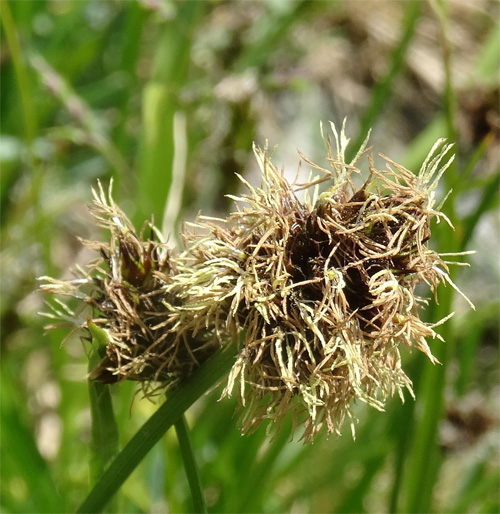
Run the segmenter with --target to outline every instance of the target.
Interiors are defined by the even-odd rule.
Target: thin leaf
[[[193,513],[206,513],[207,509],[202,489],[201,481],[197,464],[195,458],[190,437],[188,424],[183,414],[175,424],[175,428],[183,461],[184,467],[190,487],[193,503]]]
[[[90,461],[91,483],[95,483],[102,474],[109,463],[118,453],[119,443],[119,432],[113,409],[110,386],[93,380],[88,380],[91,412],[91,441],[90,448],[91,452]],[[109,339],[107,332],[89,320],[88,326],[92,336],[92,346],[89,358],[89,374],[104,356],[104,349]]]

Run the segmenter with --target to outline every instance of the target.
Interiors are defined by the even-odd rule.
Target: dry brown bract
[[[138,237],[127,218],[101,189],[95,200],[94,215],[111,233],[111,243],[86,243],[101,252],[101,258],[72,283],[47,279],[45,290],[80,297],[93,308],[94,322],[109,332],[106,356],[90,377],[107,381],[131,378],[170,387],[192,370],[218,347],[243,342],[223,395],[231,395],[236,385],[243,409],[241,421],[243,432],[251,431],[267,419],[279,424],[288,411],[293,411],[295,424],[305,423],[304,440],[309,441],[325,426],[328,433],[339,433],[346,416],[352,420],[351,405],[358,399],[382,411],[386,398],[407,389],[412,393],[411,382],[401,368],[400,343],[419,349],[435,362],[426,340],[439,337],[433,326],[420,320],[419,309],[426,301],[413,293],[417,283],[426,282],[435,296],[438,283],[445,282],[454,287],[441,256],[427,248],[432,217],[450,222],[435,206],[434,192],[440,177],[454,158],[445,159],[451,147],[439,139],[416,175],[384,156],[388,169],[376,170],[366,140],[353,162],[346,165],[344,156],[348,139],[332,125],[335,145],[327,137],[330,171],[305,160],[319,175],[304,184],[289,183],[269,159],[266,150],[254,149],[262,172],[262,185],[256,189],[242,179],[250,193],[234,199],[238,208],[224,220],[200,217],[184,235],[184,252],[176,253],[150,238]],[[369,178],[361,188],[356,188],[352,178],[362,157],[369,160]],[[317,192],[323,183],[330,186],[324,193]],[[153,234],[159,231],[148,225]]]

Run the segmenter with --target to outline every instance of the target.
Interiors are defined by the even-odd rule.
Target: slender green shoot
[[[183,414],[174,425],[178,440],[183,462],[191,493],[193,504],[193,513],[200,514],[206,513],[207,509],[203,493],[199,470],[195,458],[190,436],[189,429],[185,416]]]
[[[96,483],[109,463],[118,453],[119,441],[119,435],[118,426],[114,414],[110,390],[110,386],[93,380],[88,380],[91,411],[91,448],[90,466],[91,484]],[[92,337],[92,344],[89,359],[89,372],[96,366],[103,356],[108,337],[106,331],[89,320],[89,327]]]
[[[234,354],[229,350],[225,351],[219,350],[183,384],[169,395],[168,399],[150,418],[123,449],[105,471],[90,493],[78,509],[77,513],[96,513],[101,511],[145,456],[171,426],[175,424],[186,410],[203,394],[217,383],[224,375],[228,373],[234,363]]]

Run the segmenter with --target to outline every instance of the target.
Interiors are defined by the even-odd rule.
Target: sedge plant
[[[145,397],[167,392],[166,408],[178,400],[184,405],[176,415],[169,418],[142,449],[148,450],[168,427],[177,422],[195,397],[182,402],[183,390],[209,361],[212,372],[206,388],[221,380],[226,383],[221,397],[238,395],[240,407],[239,424],[243,433],[250,433],[265,423],[270,431],[278,432],[286,415],[293,416],[293,430],[308,444],[321,432],[338,435],[347,419],[355,436],[353,405],[360,401],[382,412],[389,396],[413,395],[412,384],[401,364],[401,348],[418,349],[436,364],[429,342],[440,337],[434,328],[454,315],[450,313],[436,323],[424,322],[419,315],[430,300],[415,293],[416,285],[425,283],[436,301],[440,284],[448,285],[462,294],[449,276],[448,257],[462,254],[440,254],[428,247],[432,218],[452,226],[450,221],[440,210],[435,193],[439,180],[453,161],[451,146],[441,139],[436,142],[416,174],[383,155],[384,169],[377,168],[367,136],[352,160],[346,163],[347,138],[344,123],[340,131],[331,123],[331,135],[325,135],[328,169],[303,158],[313,171],[306,181],[290,180],[273,164],[268,149],[253,148],[261,171],[261,185],[253,186],[240,177],[248,193],[230,197],[236,202],[233,212],[223,219],[200,216],[194,223],[184,225],[181,249],[166,243],[160,230],[149,221],[138,231],[112,198],[112,189],[97,185],[91,211],[98,224],[110,233],[106,241],[82,241],[98,255],[85,267],[75,269],[75,278],[67,281],[43,276],[41,290],[52,295],[76,298],[80,306],[74,310],[57,298],[49,315],[57,321],[48,328],[69,324],[100,351],[86,378],[105,385],[132,379],[140,384]],[[120,467],[123,480],[142,455],[138,453],[125,465],[121,454],[107,471]],[[360,162],[368,162],[368,175],[361,177]],[[92,499],[81,508],[97,508]],[[121,484],[115,475],[112,493]],[[160,418],[148,422],[148,431]]]

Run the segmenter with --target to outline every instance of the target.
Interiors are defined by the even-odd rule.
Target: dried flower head
[[[168,389],[176,384],[209,356],[214,345],[194,338],[187,340],[177,336],[175,324],[178,319],[171,313],[172,305],[178,305],[177,299],[164,290],[176,271],[175,258],[171,257],[173,252],[162,240],[162,235],[152,223],[145,223],[139,235],[129,220],[112,199],[111,186],[107,196],[99,183],[99,191],[93,190],[94,199],[91,213],[101,227],[109,230],[110,236],[108,242],[86,241],[82,240],[83,244],[99,253],[99,258],[89,263],[85,269],[77,268],[75,280],[64,281],[42,276],[41,290],[47,293],[75,297],[89,307],[78,315],[66,304],[56,300],[48,316],[83,329],[86,338],[92,339],[97,328],[106,334],[105,356],[89,374],[90,379],[111,383],[127,379],[140,381],[146,394],[157,388]],[[61,326],[61,323],[47,327]]]
[[[419,310],[427,301],[415,295],[415,285],[424,281],[435,295],[440,282],[454,286],[442,257],[427,247],[432,217],[451,224],[435,205],[435,188],[454,157],[447,158],[451,146],[440,140],[433,147],[417,175],[382,155],[387,169],[377,170],[366,140],[351,164],[344,161],[348,139],[332,125],[335,145],[327,136],[329,171],[303,159],[319,174],[305,183],[289,182],[270,160],[267,151],[254,148],[262,174],[262,186],[253,187],[240,177],[250,193],[234,198],[237,209],[225,219],[201,217],[184,234],[184,251],[177,253],[167,248],[153,224],[147,224],[139,234],[102,188],[95,194],[94,217],[111,232],[110,243],[85,243],[101,254],[75,281],[62,282],[46,278],[45,291],[76,296],[90,306],[94,315],[80,325],[90,328],[89,320],[107,331],[106,356],[89,376],[106,382],[130,378],[142,381],[148,391],[153,383],[170,388],[219,347],[242,343],[223,395],[230,395],[237,386],[242,409],[241,422],[243,432],[252,431],[266,419],[279,424],[287,412],[293,411],[295,424],[304,423],[304,441],[309,441],[324,427],[328,433],[339,433],[347,415],[352,422],[352,403],[359,400],[382,411],[387,397],[412,390],[411,382],[401,367],[400,344],[419,349],[435,362],[426,340],[439,337],[432,325],[419,319]],[[352,175],[361,173],[357,164],[366,157],[370,173],[362,187],[356,187]],[[58,315],[74,320],[73,312],[58,310]],[[328,188],[319,194],[319,185]],[[144,238],[146,228],[152,236]]]
[[[223,393],[230,396],[237,382],[243,411],[241,421],[243,432],[254,430],[264,419],[279,423],[288,411],[294,411],[296,425],[305,422],[304,438],[307,442],[324,427],[331,433],[338,433],[347,415],[350,419],[352,401],[360,400],[380,410],[388,397],[407,389],[412,394],[411,382],[401,368],[399,344],[417,348],[435,361],[425,339],[440,338],[432,325],[419,320],[419,308],[426,301],[414,295],[414,288],[420,282],[426,282],[434,293],[440,282],[450,282],[446,265],[437,253],[426,248],[432,217],[450,221],[435,208],[434,192],[440,177],[454,157],[442,163],[451,147],[438,140],[417,175],[385,157],[387,169],[378,171],[365,143],[351,164],[346,164],[344,155],[348,141],[342,128],[340,136],[332,125],[336,145],[334,150],[328,137],[330,171],[306,161],[321,174],[304,184],[289,183],[271,162],[267,153],[256,148],[255,153],[262,172],[262,185],[256,189],[242,179],[250,193],[234,199],[241,207],[224,220],[199,219],[197,227],[210,235],[188,235],[186,241],[190,273],[195,269],[201,296],[191,295],[184,307],[195,309],[200,327],[208,319],[221,344],[245,329],[243,345]],[[355,188],[352,175],[360,172],[356,165],[365,155],[369,162],[369,178],[361,188]],[[321,183],[332,184],[322,195],[309,192]],[[298,193],[305,190],[304,200],[299,200]]]

